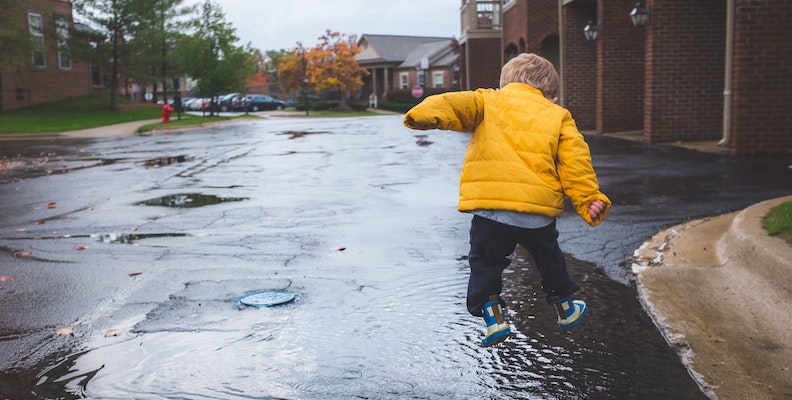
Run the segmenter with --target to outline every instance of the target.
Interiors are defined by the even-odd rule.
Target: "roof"
[[[431,66],[432,61],[439,58],[435,55],[442,49],[451,50],[451,45],[455,39],[443,37],[403,36],[393,35],[379,35],[363,34],[358,42],[361,52],[355,56],[356,61],[363,66],[376,63],[392,63],[396,65],[404,64],[408,59],[415,60],[411,66],[419,65],[422,57],[429,58]]]
[[[421,60],[426,58],[429,66],[451,66],[457,59],[456,55],[453,51],[452,44],[452,39],[445,39],[447,40],[422,43],[413,49],[399,66],[399,68],[414,68],[421,65]]]

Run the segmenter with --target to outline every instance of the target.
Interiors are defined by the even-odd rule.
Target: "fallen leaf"
[[[40,220],[35,223],[38,225],[42,225],[46,223],[46,221],[42,220]]]
[[[0,276],[0,282],[5,281],[11,281],[15,278],[12,276]]]
[[[76,245],[76,250],[85,250],[86,248],[87,247],[81,244],[77,244],[79,245]]]
[[[110,329],[105,332],[105,337],[118,336],[120,336],[122,333],[123,332],[119,329]]]
[[[343,251],[347,249],[344,247],[334,247],[330,250],[335,251]]]
[[[136,271],[132,272],[128,272],[130,273],[128,274],[130,277],[135,276],[142,274],[142,272]]]
[[[56,207],[56,203],[54,202],[49,202],[47,206],[48,209],[52,209]]]
[[[64,327],[56,330],[56,334],[61,335],[69,335],[74,336],[74,331],[72,327]]]
[[[18,251],[17,254],[19,256],[28,256],[32,255],[32,251],[20,250],[22,251]]]

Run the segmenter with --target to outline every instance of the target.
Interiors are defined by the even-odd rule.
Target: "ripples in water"
[[[528,261],[518,261],[507,270],[504,296],[508,304],[506,312],[514,333],[508,341],[492,348],[480,347],[485,324],[479,319],[466,314],[464,295],[468,278],[465,260],[452,260],[445,265],[411,262],[376,273],[368,270],[346,271],[343,277],[305,278],[289,288],[299,294],[299,301],[278,308],[237,310],[229,299],[202,300],[202,306],[179,312],[180,303],[175,301],[149,313],[146,319],[163,321],[146,326],[144,320],[119,338],[102,338],[90,351],[74,354],[42,373],[35,393],[46,399],[48,393],[70,393],[76,398],[126,399],[171,398],[207,399],[234,398],[319,399],[373,398],[380,399],[586,399],[590,398],[705,399],[632,296],[631,288],[611,281],[590,264],[570,260],[570,271],[584,289],[579,295],[591,306],[590,316],[572,332],[559,330],[553,309],[545,303],[535,271]]]

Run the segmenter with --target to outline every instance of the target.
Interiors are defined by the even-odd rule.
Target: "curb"
[[[761,225],[762,219],[772,207],[792,200],[792,195],[754,204],[739,212],[688,222],[665,230],[655,235],[635,252],[633,269],[640,302],[668,343],[675,349],[704,394],[713,399],[782,398],[792,391],[792,330],[788,329],[788,321],[792,320],[792,309],[784,306],[792,301],[792,291],[788,287],[792,272],[792,247],[782,239],[769,236]]]
[[[792,299],[792,290],[786,285],[779,285],[778,283],[792,281],[792,247],[781,238],[769,236],[762,226],[762,220],[771,208],[783,203],[792,201],[792,195],[762,202],[744,209],[736,215],[728,231],[717,244],[718,257],[723,261],[728,261],[736,267],[749,268],[752,273],[765,279],[776,288],[783,291]]]

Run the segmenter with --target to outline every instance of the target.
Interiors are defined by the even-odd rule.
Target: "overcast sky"
[[[327,29],[349,35],[378,34],[417,36],[460,37],[460,0],[398,0],[392,1],[370,0],[212,0],[225,11],[227,21],[232,23],[242,44],[250,42],[251,46],[262,51],[294,48],[299,40],[308,49],[318,43],[318,37],[324,34]],[[184,3],[203,3],[199,0],[189,0]]]

